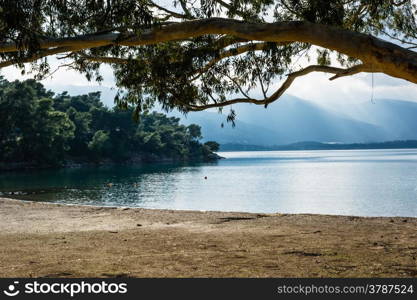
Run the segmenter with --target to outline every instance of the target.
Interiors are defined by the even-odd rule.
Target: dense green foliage
[[[204,145],[209,147],[211,151],[218,152],[220,148],[220,144],[214,141],[207,141]]]
[[[349,67],[357,63],[359,59],[331,49],[316,47],[312,43],[293,40],[286,42],[267,41],[263,43],[223,34],[211,34],[185,37],[164,42],[153,41],[148,43],[128,44],[132,39],[153,38],[145,35],[152,30],[174,27],[183,22],[220,18],[242,22],[247,30],[254,24],[266,24],[276,22],[301,22],[322,25],[326,28],[337,28],[352,32],[371,35],[394,41],[405,48],[415,49],[417,45],[416,4],[410,0],[253,0],[175,0],[169,1],[147,0],[32,0],[10,1],[0,1],[0,42],[17,45],[15,50],[0,52],[0,57],[4,63],[18,64],[24,72],[23,62],[32,62],[37,75],[42,76],[51,72],[46,57],[57,53],[66,58],[65,63],[89,78],[102,79],[98,70],[102,63],[109,63],[113,68],[117,86],[120,92],[116,100],[121,107],[134,104],[138,112],[149,110],[158,101],[167,110],[175,108],[186,112],[209,105],[220,108],[229,99],[238,95],[238,99],[250,100],[260,89],[265,99],[273,93],[272,88],[278,80],[295,71],[300,70],[300,57],[306,57],[321,65],[338,65]],[[105,39],[107,34],[112,36],[107,44],[72,45],[72,41],[84,41],[88,38]],[[235,116],[232,108],[228,120],[233,120]],[[55,43],[61,39],[62,43]]]
[[[164,159],[177,160],[201,160],[208,159],[213,156],[211,151],[217,149],[214,144],[203,145],[199,141],[202,137],[199,125],[192,124],[187,127],[179,124],[179,118],[169,117],[157,112],[140,116],[141,120],[137,123],[132,120],[132,109],[122,110],[105,108],[100,100],[100,92],[77,96],[71,96],[65,93],[55,95],[33,80],[8,82],[0,77],[0,162],[27,162],[44,165],[56,165],[61,164],[67,160],[98,162],[107,159],[118,161],[132,160],[151,161]]]

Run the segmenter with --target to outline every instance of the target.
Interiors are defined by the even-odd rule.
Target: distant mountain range
[[[361,120],[365,120],[368,122],[376,125],[383,129],[385,134],[384,136],[385,140],[412,139],[417,139],[417,103],[408,101],[388,99],[384,99],[382,100],[376,100],[373,102],[368,101],[351,107],[347,112],[348,116]]]
[[[203,135],[205,140],[214,140],[222,144],[239,144],[268,146],[289,144],[301,141],[309,141],[341,143],[368,143],[392,140],[408,140],[417,139],[417,103],[397,100],[378,100],[373,104],[369,102],[354,106],[350,111],[339,112],[293,96],[284,96],[282,99],[272,104],[266,109],[261,106],[244,104],[233,106],[237,113],[236,127],[232,128],[231,124],[225,122],[226,116],[213,112],[200,112],[188,114],[183,120],[184,124],[196,123],[202,126]],[[223,122],[224,128],[220,127]]]
[[[402,149],[417,148],[417,140],[408,140],[406,141],[394,141],[374,143],[354,143],[350,144],[340,143],[328,143],[312,142],[308,141],[304,142],[299,142],[286,145],[261,146],[259,145],[233,144],[222,144],[219,151],[265,151],[276,150],[280,151],[291,150],[342,150],[365,149]]]

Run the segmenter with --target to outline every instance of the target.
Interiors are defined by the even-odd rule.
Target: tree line
[[[199,125],[193,124],[186,126],[180,124],[180,119],[175,117],[168,117],[164,114],[155,112],[140,115],[140,122],[132,121],[133,107],[128,107],[124,109],[115,108],[111,109],[103,105],[100,99],[100,91],[78,96],[72,96],[65,92],[58,94],[46,89],[42,84],[34,80],[16,81],[10,82],[0,76],[0,160],[3,164],[23,162],[38,166],[57,166],[62,165],[69,161],[78,162],[100,162],[107,161],[122,162],[132,160],[138,161],[183,160],[208,160],[217,158],[213,151],[218,151],[218,144],[214,142],[201,143],[201,129]]]

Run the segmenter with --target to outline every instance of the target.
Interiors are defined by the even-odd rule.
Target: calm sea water
[[[25,199],[73,204],[101,205],[196,210],[298,213],[311,213],[374,216],[417,216],[417,149],[409,150],[360,150],[338,151],[276,151],[254,152],[224,152],[219,154],[228,159],[208,164],[183,165],[122,166],[112,167],[86,168],[49,171],[1,173],[0,178],[0,191],[6,196]]]

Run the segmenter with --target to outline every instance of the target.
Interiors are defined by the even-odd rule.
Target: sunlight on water
[[[126,166],[76,169],[52,171],[24,172],[3,173],[0,177],[0,189],[4,196],[43,201],[77,204],[125,206],[153,208],[263,212],[336,214],[372,216],[417,216],[417,150],[341,150],[339,151],[270,151],[248,152],[224,152],[219,154],[228,158],[212,164],[180,165]]]

